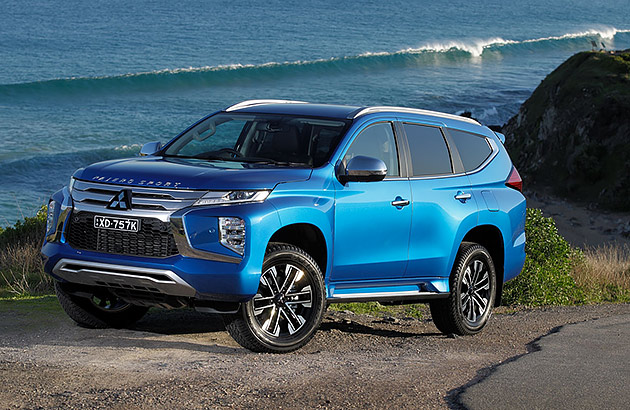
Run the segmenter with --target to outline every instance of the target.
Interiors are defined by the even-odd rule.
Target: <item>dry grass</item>
[[[610,243],[597,247],[591,247],[584,249],[583,253],[584,257],[583,263],[578,264],[573,270],[572,275],[580,288],[601,294],[605,300],[616,299],[615,295],[622,300],[630,296],[630,246],[614,243]]]
[[[39,254],[40,248],[39,243],[26,243],[17,245],[10,245],[0,248],[0,293],[17,296],[20,295],[31,295],[48,294],[52,292],[52,278],[43,272],[43,265]]]

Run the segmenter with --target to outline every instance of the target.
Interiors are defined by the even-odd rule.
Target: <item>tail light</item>
[[[522,193],[522,191],[523,186],[522,179],[516,168],[513,166],[509,176],[505,183],[505,185],[509,187],[517,190]]]

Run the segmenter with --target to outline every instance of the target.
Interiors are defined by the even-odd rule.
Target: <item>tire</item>
[[[149,308],[133,305],[125,302],[115,296],[106,290],[97,294],[93,294],[89,297],[78,296],[68,292],[67,285],[59,282],[55,282],[55,290],[59,301],[63,309],[69,317],[82,327],[98,329],[113,327],[114,328],[125,328],[131,326],[143,317]]]
[[[313,337],[321,322],[325,309],[326,299],[322,273],[313,258],[301,249],[292,245],[280,243],[271,243],[266,250],[258,292],[250,301],[241,304],[239,311],[235,314],[224,316],[224,321],[228,332],[240,345],[255,352],[284,353],[295,350],[303,346]]]
[[[437,300],[430,303],[430,309],[434,323],[441,332],[447,334],[472,335],[481,331],[487,323],[491,315],[496,295],[496,271],[490,253],[482,246],[474,243],[464,242],[459,249],[450,279],[450,294],[447,299]],[[469,286],[470,282],[474,286]]]

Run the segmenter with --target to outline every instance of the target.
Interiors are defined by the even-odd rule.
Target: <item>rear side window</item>
[[[381,159],[385,164],[387,168],[387,176],[399,176],[399,170],[397,150],[392,124],[387,122],[370,125],[359,134],[352,143],[343,159],[346,164],[355,156],[366,156]]]
[[[452,167],[449,152],[443,135],[440,128],[406,123],[403,124],[409,145],[412,163],[413,172],[413,176],[437,175],[452,173]]]
[[[467,132],[449,129],[449,133],[456,146],[466,172],[471,171],[479,167],[491,154],[492,150],[485,137]]]

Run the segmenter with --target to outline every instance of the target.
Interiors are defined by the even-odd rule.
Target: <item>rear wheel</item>
[[[496,271],[490,253],[481,245],[465,242],[460,247],[450,278],[450,295],[447,299],[439,300],[429,303],[434,323],[440,331],[447,334],[470,335],[478,333],[487,323],[490,318],[496,295]]]
[[[93,293],[88,291],[80,296],[71,292],[68,284],[55,282],[55,290],[59,301],[62,307],[68,316],[81,326],[89,328],[106,328],[110,327],[119,328],[127,327],[132,325],[143,317],[149,308],[130,304],[122,300],[104,289]]]
[[[245,348],[258,352],[283,353],[298,349],[307,343],[314,335],[321,322],[325,306],[325,294],[322,274],[316,262],[303,250],[292,245],[277,243],[272,243],[267,249],[257,294],[250,300],[242,304],[238,313],[224,316],[226,328],[232,337]]]

